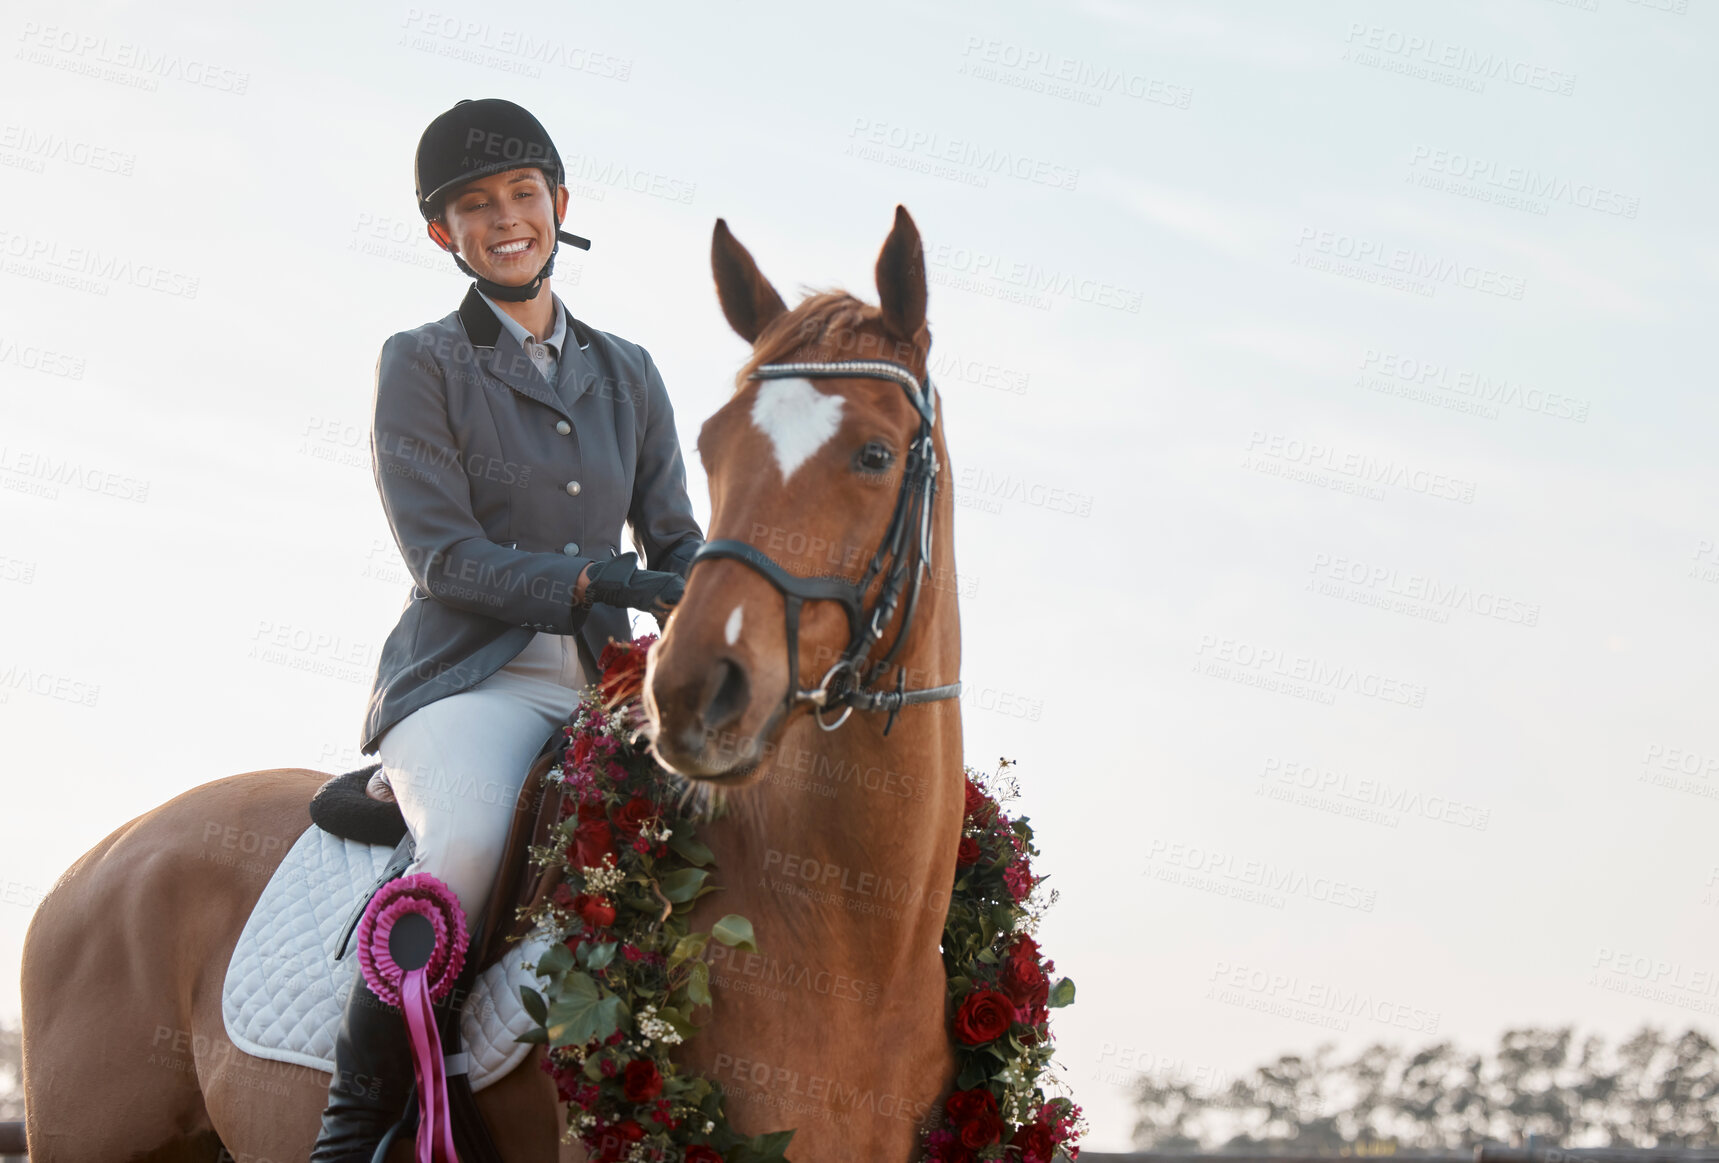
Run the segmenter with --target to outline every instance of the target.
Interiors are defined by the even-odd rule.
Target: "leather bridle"
[[[784,697],[784,712],[810,703],[814,721],[827,732],[839,728],[854,710],[889,712],[883,733],[887,734],[903,706],[958,697],[962,686],[960,681],[932,688],[906,689],[906,667],[900,668],[894,689],[869,689],[901,651],[912,627],[924,575],[930,568],[931,523],[939,466],[933,440],[938,396],[928,376],[922,384],[906,366],[883,360],[763,363],[749,375],[757,379],[836,377],[860,377],[898,382],[919,415],[918,431],[907,452],[895,505],[887,530],[858,582],[831,576],[806,577],[790,573],[756,546],[733,539],[707,540],[691,560],[689,567],[703,560],[724,558],[741,562],[762,575],[784,597],[787,638],[788,690]],[[844,607],[851,635],[845,651],[813,690],[799,686],[799,615],[804,601],[832,600]],[[900,607],[902,624],[888,649],[876,659],[868,658]],[[865,593],[881,577],[882,581],[875,602],[867,609]],[[826,722],[822,715],[835,706],[843,710],[833,722]]]

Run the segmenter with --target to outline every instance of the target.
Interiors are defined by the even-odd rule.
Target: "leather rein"
[[[853,710],[889,712],[883,733],[887,735],[903,706],[959,697],[960,681],[930,688],[906,689],[906,667],[900,667],[895,688],[870,688],[903,648],[913,623],[924,576],[930,567],[931,523],[939,465],[932,436],[936,420],[937,396],[928,375],[922,384],[906,366],[883,360],[763,363],[749,375],[755,379],[855,377],[892,381],[900,385],[920,417],[918,431],[907,453],[895,505],[887,530],[857,583],[836,576],[796,576],[749,542],[721,538],[703,543],[688,567],[702,560],[724,558],[741,562],[759,573],[784,597],[787,638],[788,690],[784,697],[785,711],[810,703],[814,720],[824,731],[833,731],[846,722]],[[799,616],[804,601],[830,600],[843,605],[851,637],[845,651],[813,690],[799,686]],[[900,627],[888,649],[876,659],[869,658],[899,608],[902,612]],[[879,578],[883,579],[874,603],[867,610],[865,593]],[[828,723],[822,716],[838,706],[842,714]]]

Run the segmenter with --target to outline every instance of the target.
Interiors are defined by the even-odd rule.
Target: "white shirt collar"
[[[498,303],[479,290],[479,294],[490,306],[502,324],[524,349],[528,340],[535,340],[518,321],[500,307]],[[555,309],[554,313],[555,323],[554,329],[545,341],[553,348],[558,359],[562,351],[567,331],[565,306],[557,296],[553,296]]]

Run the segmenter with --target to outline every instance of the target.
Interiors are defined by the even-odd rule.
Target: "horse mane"
[[[822,346],[834,332],[836,350],[857,346],[860,327],[867,325],[881,326],[882,312],[880,307],[863,302],[844,289],[813,290],[800,303],[771,321],[760,335],[752,354],[736,376],[736,388],[742,387],[760,364],[779,362],[809,346]]]

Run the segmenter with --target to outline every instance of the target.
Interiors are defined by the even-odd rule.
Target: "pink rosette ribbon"
[[[413,1054],[420,1110],[417,1144],[417,1163],[458,1163],[453,1143],[444,1061],[432,1005],[450,992],[463,967],[468,943],[464,913],[456,894],[440,879],[424,872],[388,881],[372,898],[357,929],[359,962],[367,984],[381,1000],[402,1010]]]

